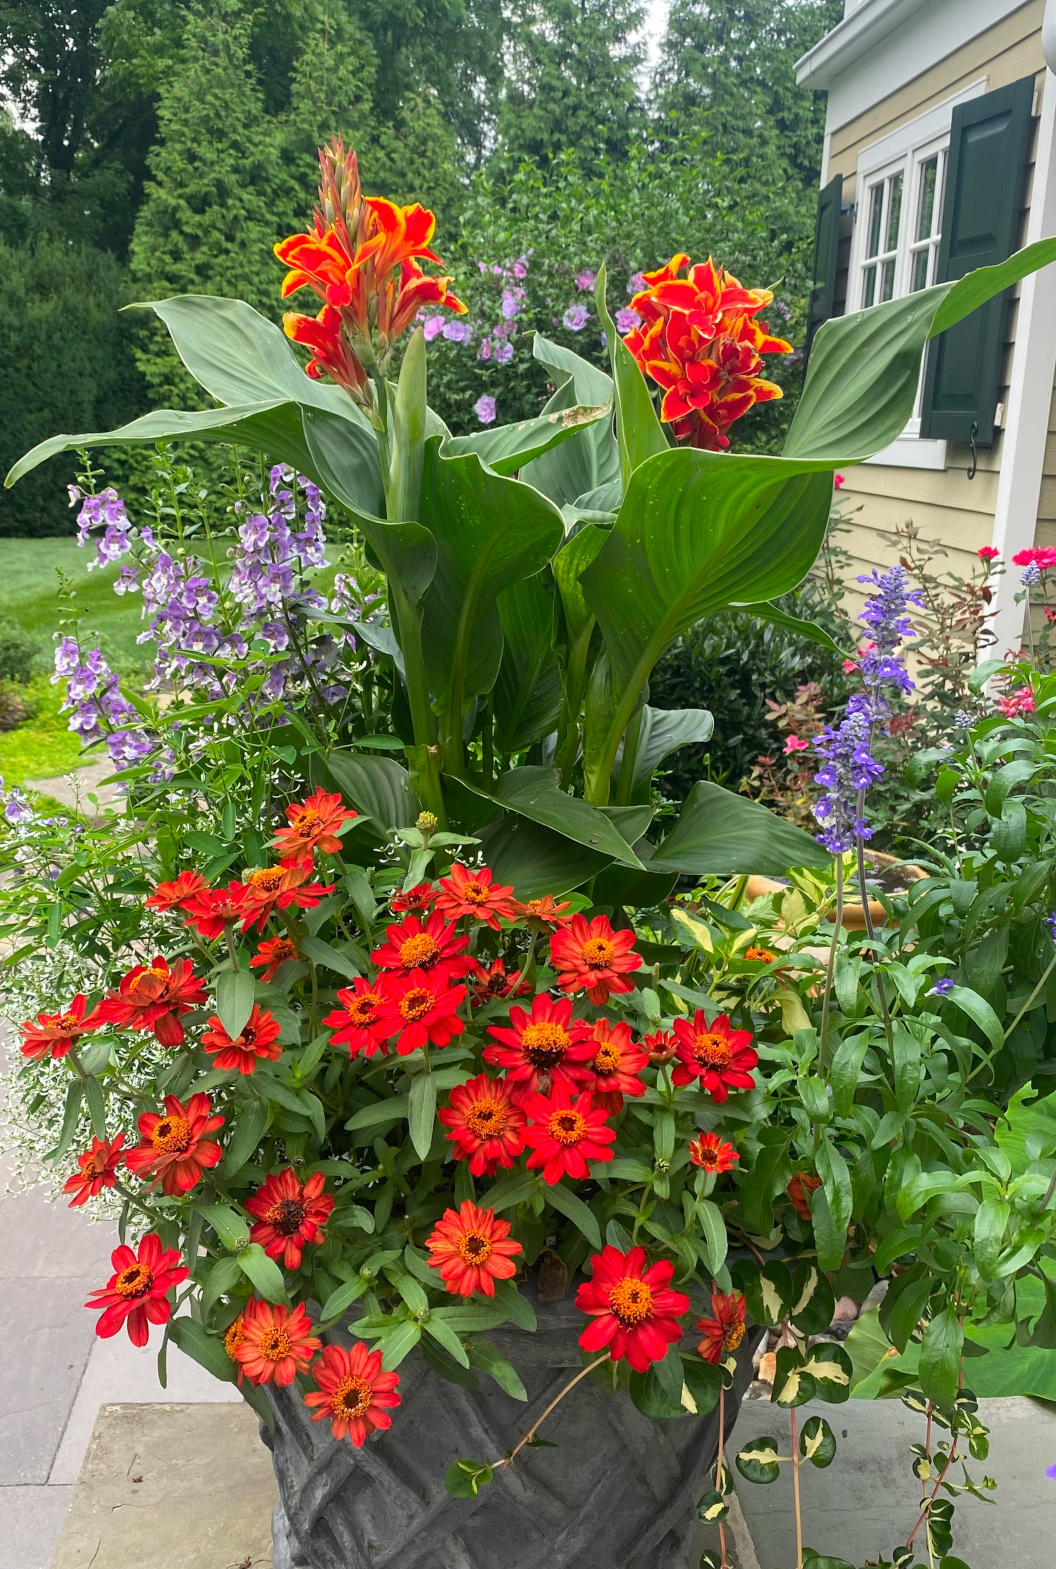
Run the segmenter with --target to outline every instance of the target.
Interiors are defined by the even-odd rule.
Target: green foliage
[[[0,682],[12,681],[23,685],[27,682],[39,663],[42,650],[40,640],[10,618],[0,616]]]

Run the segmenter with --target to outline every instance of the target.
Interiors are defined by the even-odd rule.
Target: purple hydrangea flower
[[[474,405],[474,411],[480,423],[484,425],[490,425],[496,420],[497,414],[496,398],[489,395],[482,395]]]
[[[520,280],[526,277],[528,272],[530,252],[521,255],[513,264],[511,270],[514,277]]]
[[[644,275],[642,271],[637,271],[628,279],[627,291],[630,296],[641,292],[645,290],[646,286]]]
[[[485,337],[482,341],[478,354],[478,358],[483,361],[487,361],[491,359],[492,355],[492,345],[489,337]]]
[[[519,315],[525,296],[525,289],[518,287],[508,287],[502,291],[500,310],[503,317],[506,321],[511,321]]]
[[[561,319],[566,327],[575,332],[579,332],[587,325],[589,314],[587,307],[581,304],[573,304],[566,309]]]
[[[638,312],[628,306],[617,309],[615,316],[615,324],[619,333],[624,336],[641,325],[641,318]]]

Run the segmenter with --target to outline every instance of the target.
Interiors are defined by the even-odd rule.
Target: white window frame
[[[934,153],[947,154],[942,161],[944,187],[953,109],[958,105],[983,95],[988,87],[984,76],[862,151],[857,161],[856,214],[851,248],[847,312],[863,308],[865,254],[869,216],[868,192],[879,180],[901,170],[903,174],[902,207],[893,297],[903,297],[910,292],[913,239],[907,238],[915,228],[920,168]],[[919,392],[915,411],[895,443],[865,462],[878,465],[940,470],[946,469],[947,441],[920,438]],[[939,202],[944,202],[945,189],[939,189]]]

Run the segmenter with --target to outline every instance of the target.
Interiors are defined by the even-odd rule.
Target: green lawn
[[[79,549],[74,538],[49,539],[0,539],[0,616],[10,618],[40,638],[42,667],[51,670],[53,644],[52,635],[58,628],[59,616],[70,617],[76,612],[69,605],[59,606],[60,570],[77,594],[74,603],[86,634],[98,634],[97,640],[114,669],[123,675],[134,675],[144,671],[148,662],[144,649],[135,643],[142,626],[140,619],[141,599],[139,594],[116,595],[112,587],[118,568],[86,570],[88,561],[94,559],[94,549]]]

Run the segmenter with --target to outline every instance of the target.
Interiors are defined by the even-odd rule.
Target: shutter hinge
[[[1005,420],[1005,404],[1001,402],[996,405],[994,420],[994,424],[995,428],[1003,428]]]

